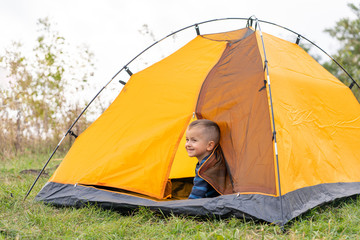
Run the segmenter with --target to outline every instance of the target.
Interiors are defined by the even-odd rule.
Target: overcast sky
[[[155,38],[159,39],[180,28],[210,19],[236,17],[247,18],[254,15],[259,19],[276,23],[293,30],[312,40],[331,54],[339,46],[324,32],[324,28],[332,28],[339,19],[346,17],[354,17],[346,3],[357,3],[360,1],[350,0],[304,0],[300,1],[278,0],[224,0],[220,1],[206,0],[133,0],[127,1],[117,0],[0,0],[0,27],[1,31],[0,44],[0,52],[10,44],[12,40],[20,41],[26,46],[33,47],[36,37],[36,23],[39,18],[49,17],[51,21],[57,24],[57,28],[67,41],[74,45],[87,44],[96,57],[96,71],[95,76],[100,88],[123,66],[132,58],[153,42],[152,38],[139,33],[145,23],[154,34]],[[219,24],[200,27],[202,33],[209,33],[223,30]],[[245,27],[246,22],[242,21],[232,22],[230,28],[235,29]],[[262,23],[261,27],[264,32],[273,33],[268,31],[266,26]],[[186,33],[191,37],[195,37],[195,30]],[[229,23],[224,23],[224,30],[229,27]]]

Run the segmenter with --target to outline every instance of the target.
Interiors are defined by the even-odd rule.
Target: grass
[[[231,218],[222,220],[216,219],[205,219],[200,220],[192,217],[178,216],[165,216],[151,211],[145,208],[141,208],[130,215],[122,215],[114,211],[107,210],[91,205],[79,209],[73,208],[58,208],[33,201],[35,195],[47,181],[48,177],[41,177],[27,200],[23,201],[25,194],[37,175],[30,171],[22,171],[32,169],[41,169],[48,155],[31,156],[22,156],[6,160],[0,160],[0,239],[360,239],[358,235],[360,231],[360,197],[343,199],[314,209],[287,224],[283,232],[278,226],[262,222],[246,221],[242,219]],[[47,167],[49,176],[60,161],[55,158]]]

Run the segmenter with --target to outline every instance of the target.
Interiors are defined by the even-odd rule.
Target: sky
[[[36,39],[36,23],[39,18],[49,17],[60,33],[70,43],[74,45],[86,44],[95,55],[96,67],[94,83],[99,89],[103,86],[128,62],[140,52],[157,40],[181,28],[203,21],[220,18],[247,18],[251,16],[281,25],[299,33],[317,44],[330,54],[334,54],[339,44],[324,33],[324,29],[334,27],[336,22],[342,18],[349,17],[354,17],[347,3],[359,4],[359,0],[304,0],[300,1],[278,0],[224,0],[220,1],[206,0],[134,0],[130,1],[116,0],[0,0],[0,27],[1,31],[0,44],[0,54],[10,45],[11,41],[19,41],[31,50]],[[222,21],[199,26],[201,33],[212,33],[222,31],[239,29],[245,27],[246,21]],[[181,36],[169,40],[164,47],[159,47],[156,54],[163,56],[172,51],[174,46],[178,47],[196,36],[195,30],[189,29]],[[272,34],[282,29],[275,30],[270,25],[260,24],[262,31]],[[140,34],[145,23],[153,34],[153,36]],[[279,32],[277,36],[296,39],[296,37],[287,32]],[[0,87],[6,86],[3,69],[0,73]],[[147,62],[145,57],[130,67],[137,70],[141,62]]]

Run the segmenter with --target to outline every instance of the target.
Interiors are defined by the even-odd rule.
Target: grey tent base
[[[257,194],[239,194],[225,195],[214,198],[194,199],[188,200],[156,201],[121,193],[113,192],[86,186],[48,182],[38,194],[34,200],[41,201],[58,206],[82,206],[88,203],[96,203],[99,207],[109,208],[123,212],[127,212],[142,206],[147,207],[153,210],[159,210],[166,214],[170,213],[197,216],[211,216],[247,218],[254,218],[281,225],[285,224],[292,219],[314,207],[333,200],[358,194],[360,194],[360,183],[340,183],[322,184],[297,190],[282,196],[283,214],[281,211],[279,197],[275,197]]]

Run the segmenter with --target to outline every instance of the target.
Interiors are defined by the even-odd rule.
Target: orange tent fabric
[[[270,66],[270,76],[272,87],[275,122],[278,140],[279,161],[281,188],[283,194],[302,188],[326,183],[347,182],[360,182],[360,176],[357,171],[360,163],[360,152],[356,146],[360,138],[360,106],[350,89],[333,76],[297,45],[264,33],[266,52]]]

